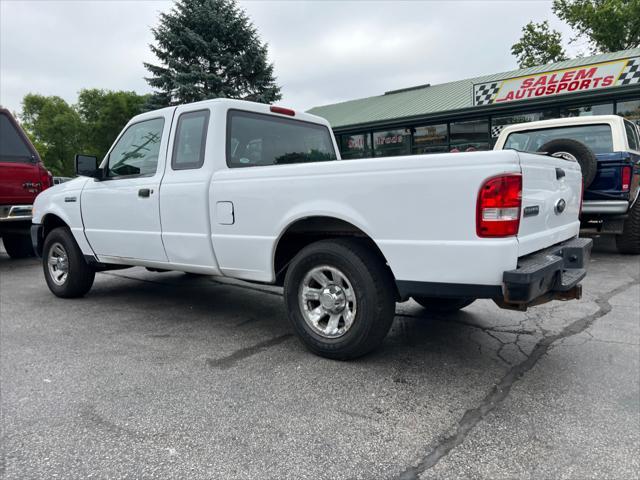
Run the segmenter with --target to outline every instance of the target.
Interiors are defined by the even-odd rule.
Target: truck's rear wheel
[[[313,352],[321,356],[336,359],[350,359],[364,355],[380,345],[392,324],[395,312],[395,298],[393,280],[382,259],[364,245],[353,239],[321,240],[304,248],[292,261],[287,271],[284,287],[284,299],[292,325],[302,342]]]
[[[87,264],[81,251],[68,228],[60,227],[51,231],[45,239],[43,249],[43,265],[44,275],[48,286],[52,293],[59,297],[65,298],[82,297],[91,289],[95,276],[95,271]]]
[[[638,199],[630,210],[627,217],[624,222],[622,234],[616,235],[616,245],[619,252],[626,254],[640,254],[640,199]]]
[[[425,309],[433,313],[449,313],[457,311],[466,307],[476,300],[473,298],[452,298],[430,297],[418,297],[414,296],[413,299]]]
[[[6,234],[1,238],[7,253],[11,258],[16,259],[24,258],[33,256],[34,254],[33,248],[31,243],[31,239],[28,235],[10,234]]]

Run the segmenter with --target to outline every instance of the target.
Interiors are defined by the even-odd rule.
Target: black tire
[[[616,236],[616,244],[618,252],[625,254],[640,254],[640,198],[634,204],[630,210],[627,217],[624,222],[623,227],[623,233]]]
[[[305,247],[295,256],[287,270],[284,285],[284,297],[289,319],[295,331],[305,346],[315,354],[328,358],[342,360],[357,358],[371,351],[380,345],[388,332],[395,315],[395,287],[392,276],[382,259],[363,243],[352,239],[335,239],[318,241]],[[348,281],[346,291],[351,287],[355,300],[355,313],[350,327],[337,338],[327,338],[316,331],[305,319],[299,299],[299,294],[306,276],[310,271],[319,266],[338,269]]]
[[[562,157],[561,153],[566,153],[575,158],[581,167],[584,184],[585,189],[589,187],[595,178],[597,171],[597,158],[591,149],[581,142],[571,139],[556,139],[546,143],[539,148],[538,152],[545,152],[551,155],[555,155]]]
[[[413,299],[425,309],[430,312],[439,314],[450,313],[463,309],[475,301],[475,298],[452,298],[430,297],[415,297],[414,295]]]
[[[32,245],[30,236],[14,234],[5,234],[2,239],[7,254],[13,259],[18,259],[30,257],[35,255]]]
[[[71,298],[82,297],[89,291],[93,284],[95,276],[95,272],[85,260],[82,253],[69,229],[65,227],[60,227],[52,230],[47,236],[44,241],[42,261],[45,279],[49,288],[54,295],[64,298]],[[58,281],[55,281],[49,268],[49,261],[52,249],[60,246],[66,255],[68,267],[66,279]]]

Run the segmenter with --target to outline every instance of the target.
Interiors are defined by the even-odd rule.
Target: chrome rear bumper
[[[629,202],[624,200],[587,200],[583,202],[582,213],[589,214],[597,213],[608,214],[625,214],[629,208]]]

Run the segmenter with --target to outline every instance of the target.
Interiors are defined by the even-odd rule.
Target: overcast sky
[[[283,94],[281,104],[305,110],[314,106],[380,94],[384,91],[427,83],[433,84],[513,69],[517,66],[509,48],[520,36],[522,26],[530,20],[539,21],[547,19],[569,39],[569,30],[552,15],[550,1],[345,1],[255,1],[239,1],[269,46],[269,54]],[[155,61],[147,45],[154,41],[149,28],[157,24],[158,13],[171,9],[172,1],[138,0],[34,1],[0,0],[0,104],[19,112],[22,97],[29,92],[60,96],[73,104],[81,88],[125,89],[145,93],[151,91],[143,78],[146,74],[142,61]]]

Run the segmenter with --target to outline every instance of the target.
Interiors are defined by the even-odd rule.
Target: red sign
[[[480,105],[491,104],[551,96],[561,94],[584,91],[636,83],[640,80],[638,70],[640,58],[623,59],[597,64],[589,65],[525,76],[504,80],[474,85],[474,105]]]

